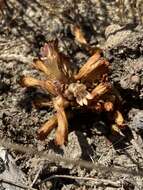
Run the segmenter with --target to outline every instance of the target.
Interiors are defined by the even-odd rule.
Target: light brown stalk
[[[58,120],[57,122],[57,118],[55,115],[53,116],[45,123],[43,125],[37,132],[38,136],[38,139],[43,140],[47,137],[47,135],[57,126]]]
[[[57,113],[58,126],[56,132],[56,136],[55,141],[57,145],[62,145],[66,142],[68,133],[68,123],[66,114],[64,108],[64,99],[60,96],[59,96],[55,98],[53,102],[54,103],[54,107]]]
[[[43,124],[41,128],[37,131],[38,135],[38,137],[40,140],[44,140],[51,131],[56,127],[57,127],[59,120],[58,122],[57,116],[59,115],[54,115],[52,116],[51,116],[47,122]],[[64,107],[63,109],[68,107],[69,106],[69,102],[65,100],[63,103],[63,107]],[[71,112],[67,112],[66,114],[67,118],[69,118],[73,117],[73,114]],[[61,134],[58,134],[58,138],[60,135]],[[47,104],[49,103],[48,101]]]

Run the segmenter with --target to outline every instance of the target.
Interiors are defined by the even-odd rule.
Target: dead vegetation
[[[19,170],[24,172],[27,180],[23,185],[16,181],[0,177],[0,185],[8,183],[13,187],[19,186],[22,189],[38,189],[42,190],[49,189],[96,189],[100,190],[119,189],[127,190],[142,189],[142,171],[143,165],[142,136],[140,132],[131,128],[132,124],[136,127],[142,128],[141,103],[132,98],[134,87],[131,83],[130,71],[133,66],[139,70],[134,72],[140,79],[136,86],[140,89],[142,88],[140,84],[142,74],[138,64],[143,59],[133,62],[132,55],[142,56],[138,49],[142,52],[142,47],[141,43],[142,37],[141,32],[138,32],[138,38],[134,32],[131,38],[131,45],[126,45],[126,38],[128,41],[128,36],[123,33],[127,31],[126,27],[119,27],[116,31],[111,29],[106,37],[111,36],[109,41],[115,45],[115,51],[111,48],[110,61],[108,62],[99,46],[108,43],[104,38],[104,31],[107,26],[112,23],[119,23],[123,25],[129,22],[138,23],[142,23],[142,1],[119,1],[96,0],[78,1],[52,1],[32,0],[33,1],[10,0],[0,1],[2,5],[0,16],[2,20],[0,38],[0,61],[1,66],[0,71],[0,106],[1,110],[0,117],[0,122],[1,126],[0,135],[7,140],[1,141],[1,145],[10,150],[14,158]],[[126,89],[112,84],[120,81],[122,72],[125,77],[130,79],[129,82],[124,82]],[[123,45],[117,47],[113,40],[114,36],[118,42],[122,42],[118,39],[120,32],[123,37],[125,42],[124,47],[124,51],[122,52]],[[71,120],[76,120],[74,113],[75,109],[78,114],[77,120],[83,120],[83,123],[73,126]],[[26,73],[21,79],[21,85],[26,88],[22,89],[16,81],[22,73]],[[25,107],[19,107],[19,101],[24,98]],[[128,113],[133,108],[137,108],[132,115],[128,119]],[[57,145],[63,145],[58,147],[52,141],[55,132],[55,141]],[[123,61],[130,58],[131,65]],[[37,95],[39,91],[44,93],[47,96]],[[109,70],[115,63],[115,70]],[[94,119],[93,123],[89,121],[94,115]],[[84,119],[83,116],[87,116],[87,124]],[[59,40],[50,41],[53,37]],[[136,30],[136,28],[131,28],[130,32]],[[109,79],[110,75],[113,71],[113,77]],[[37,130],[38,138],[36,138],[36,131]],[[89,33],[89,38],[85,37]],[[133,90],[128,92],[128,88]],[[31,109],[31,99],[33,109]],[[116,25],[111,26],[114,29]],[[5,161],[9,164],[11,161]],[[92,26],[87,28],[84,26]],[[139,42],[137,44],[134,39]]]
[[[33,66],[38,70],[43,72],[46,77],[46,80],[39,80],[34,78],[30,76],[23,76],[20,81],[20,84],[24,87],[32,87],[34,86],[42,88],[44,90],[49,92],[51,96],[51,101],[42,98],[32,103],[40,107],[49,106],[53,108],[55,113],[38,131],[38,139],[44,139],[56,126],[56,134],[55,141],[57,145],[63,145],[67,141],[68,137],[68,118],[71,118],[73,109],[84,110],[91,110],[94,112],[107,112],[108,116],[108,120],[110,121],[111,129],[117,132],[121,133],[120,129],[124,127],[124,120],[119,107],[121,103],[119,99],[120,96],[111,84],[108,78],[108,73],[109,65],[108,61],[104,58],[102,56],[101,50],[96,51],[79,70],[75,74],[75,70],[72,70],[69,59],[65,57],[65,55],[59,52],[58,47],[58,40],[46,43],[41,49],[41,55],[40,59],[34,61]],[[80,42],[86,42],[86,41],[80,31],[81,30],[76,30],[75,33],[76,39]]]

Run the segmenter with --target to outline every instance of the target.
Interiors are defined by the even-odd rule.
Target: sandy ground
[[[8,142],[35,148],[46,153],[58,155],[76,160],[85,160],[94,163],[98,163],[110,168],[108,171],[83,168],[70,164],[60,163],[56,164],[50,160],[46,161],[41,160],[37,155],[31,156],[13,151],[10,152],[14,158],[19,170],[25,175],[28,185],[32,184],[33,179],[37,174],[37,180],[33,183],[33,188],[41,190],[51,189],[52,190],[82,190],[86,189],[109,190],[139,190],[143,189],[143,156],[142,158],[143,144],[142,140],[143,134],[143,32],[141,10],[141,1],[137,1],[136,7],[134,2],[125,1],[124,5],[119,1],[94,0],[90,1],[44,1],[32,0],[28,1],[14,0],[8,0],[2,9],[0,28],[0,128],[0,135],[2,139],[6,138]],[[59,148],[55,146],[53,141],[54,135],[54,131],[43,141],[39,141],[36,137],[36,131],[45,120],[52,114],[52,110],[48,109],[39,110],[32,107],[32,101],[35,97],[40,95],[41,91],[31,88],[27,90],[21,87],[18,82],[22,75],[31,75],[39,78],[38,72],[31,67],[32,59],[38,56],[40,47],[47,41],[58,38],[60,50],[70,57],[72,62],[80,67],[85,61],[89,57],[76,42],[69,28],[76,23],[80,24],[84,31],[90,43],[102,48],[105,56],[109,61],[111,65],[110,79],[112,83],[120,93],[122,100],[122,111],[125,118],[125,122],[131,130],[125,131],[125,137],[114,136],[106,130],[106,125],[100,115],[77,113],[73,121],[70,122],[68,140],[68,144]],[[140,175],[129,174],[122,172],[117,173],[112,171],[113,166],[130,169],[140,173]],[[58,175],[65,175],[70,177],[54,177],[44,182],[46,178]],[[97,184],[93,179],[100,180]],[[136,140],[135,144],[132,139]],[[134,136],[132,138],[132,131]],[[80,179],[75,177],[82,177]]]

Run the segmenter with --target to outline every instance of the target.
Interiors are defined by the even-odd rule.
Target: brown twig
[[[37,184],[39,185],[46,182],[47,181],[51,180],[55,178],[64,178],[68,179],[81,180],[89,181],[89,180],[93,181],[96,186],[108,186],[117,187],[121,187],[121,183],[120,181],[116,182],[106,179],[97,179],[90,177],[80,177],[76,176],[64,175],[55,175],[51,176],[40,182]]]
[[[34,179],[31,184],[30,186],[31,188],[35,185],[38,178],[43,168],[43,166],[44,162],[40,167],[37,173],[34,178]]]
[[[54,154],[47,154],[43,151],[44,152],[39,152],[36,148],[32,147],[32,148],[12,143],[9,143],[5,140],[0,140],[0,144],[8,149],[12,149],[19,152],[24,153],[28,155],[35,155],[39,156],[41,160],[49,160],[50,162],[57,163],[64,162],[66,164],[72,164],[73,166],[77,166],[82,167],[88,169],[94,169],[100,171],[110,172],[123,173],[129,174],[135,176],[143,176],[143,171],[136,171],[131,168],[129,168],[123,167],[125,168],[117,167],[107,167],[101,164],[94,164],[91,162],[90,162],[83,160],[75,160],[68,158],[63,158]]]
[[[14,186],[24,189],[30,190],[34,190],[36,189],[23,184],[15,183],[15,182],[8,179],[6,179],[0,178],[0,182],[8,184]]]

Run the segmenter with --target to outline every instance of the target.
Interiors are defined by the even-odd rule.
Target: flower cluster
[[[41,49],[41,57],[33,62],[33,67],[45,74],[45,80],[39,80],[34,78],[30,76],[23,76],[21,79],[21,85],[24,87],[31,87],[35,86],[43,89],[47,91],[51,96],[51,100],[45,98],[40,100],[35,101],[34,104],[41,107],[48,106],[52,107],[55,111],[55,115],[51,116],[47,122],[38,130],[38,135],[40,139],[44,139],[55,127],[56,129],[55,141],[57,145],[62,145],[67,141],[68,133],[68,119],[72,116],[70,108],[78,109],[91,110],[97,112],[110,112],[113,118],[111,124],[114,129],[119,129],[123,124],[124,120],[120,111],[118,107],[120,101],[118,94],[114,88],[109,81],[108,77],[109,63],[106,59],[102,57],[101,50],[97,50],[76,73],[72,68],[69,60],[63,53],[59,52],[58,47],[58,40],[54,41],[51,41],[45,44]]]

